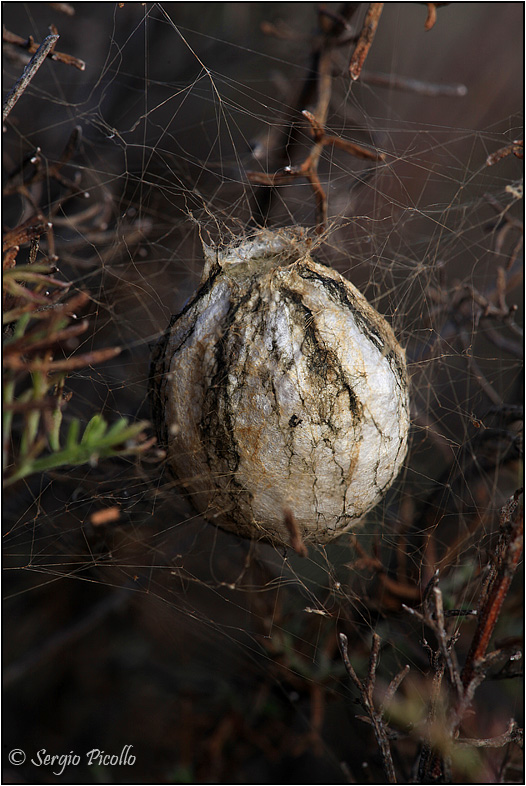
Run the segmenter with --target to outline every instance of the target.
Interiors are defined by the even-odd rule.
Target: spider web
[[[519,485],[517,420],[521,394],[520,165],[512,154],[488,167],[486,158],[521,135],[519,4],[456,4],[439,11],[436,27],[425,33],[419,4],[387,4],[361,78],[351,85],[347,69],[351,42],[337,53],[326,132],[385,155],[374,165],[335,147],[324,147],[318,172],[327,200],[327,220],[316,255],[346,275],[389,320],[406,351],[411,379],[411,450],[396,485],[356,532],[300,558],[292,551],[240,540],[208,524],[186,506],[156,452],[28,477],[5,496],[8,647],[12,747],[57,753],[134,746],[135,767],[110,770],[115,783],[130,777],[158,782],[358,782],[364,759],[375,782],[380,771],[372,733],[356,716],[337,646],[336,631],[347,631],[354,668],[365,671],[373,631],[385,642],[378,682],[380,693],[407,662],[412,672],[397,710],[401,727],[421,722],[430,690],[423,628],[401,606],[416,605],[438,567],[444,593],[455,610],[477,605],[482,572],[495,545],[501,508]],[[79,127],[75,150],[61,170],[77,188],[44,177],[36,197],[53,224],[54,250],[62,277],[90,294],[90,329],[75,351],[121,346],[119,358],[72,373],[66,385],[73,394],[64,419],[103,413],[107,420],[150,418],[146,396],[150,347],[198,285],[203,262],[199,236],[218,244],[245,235],[264,218],[269,226],[317,225],[313,188],[302,178],[270,189],[250,181],[249,172],[267,173],[302,162],[313,143],[308,124],[301,116],[301,97],[308,90],[318,18],[316,6],[302,3],[76,4],[74,16],[61,15],[55,4],[5,5],[6,27],[41,42],[51,21],[59,26],[59,49],[86,60],[85,71],[47,61],[14,110],[4,138],[4,169],[8,174],[39,149],[40,166],[51,171]],[[517,699],[494,683],[482,689],[472,736],[499,735],[517,709]],[[27,218],[30,206],[20,193],[5,200],[4,223],[12,227]],[[479,757],[471,775],[458,764],[466,783],[492,777],[501,762]],[[12,46],[5,54],[7,86],[21,74],[21,53]],[[502,625],[501,638],[521,634],[516,597]],[[460,651],[465,655],[474,625],[459,616]],[[402,769],[417,756],[411,736],[401,747]],[[87,782],[85,768],[67,767],[69,782]],[[365,8],[349,30],[349,42],[359,29]],[[56,782],[51,768],[42,768],[42,782]],[[394,76],[420,81],[401,89]],[[99,524],[106,508],[115,518]]]

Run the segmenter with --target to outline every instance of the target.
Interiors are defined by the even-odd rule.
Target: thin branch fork
[[[522,748],[523,742],[523,731],[518,725],[514,719],[509,722],[508,727],[504,733],[495,737],[483,739],[469,738],[460,738],[456,741],[456,745],[460,747],[498,748],[507,745],[511,742],[517,742]]]
[[[403,604],[404,610],[418,618],[434,632],[438,643],[440,656],[447,670],[450,682],[454,686],[458,696],[462,695],[462,688],[458,666],[453,651],[453,645],[456,639],[447,633],[445,620],[446,614],[443,607],[442,593],[438,586],[439,573],[437,569],[423,592],[423,600],[424,614]]]
[[[358,6],[353,3],[343,3],[337,13],[325,13],[324,9],[319,10],[319,25],[321,36],[313,50],[311,72],[298,100],[298,110],[309,104],[309,99],[315,84],[317,91],[316,107],[312,113],[303,110],[302,114],[309,121],[314,139],[314,145],[304,162],[297,167],[287,167],[272,174],[257,172],[247,172],[248,180],[255,184],[272,187],[290,183],[299,177],[307,178],[315,195],[316,207],[316,230],[319,234],[324,231],[327,220],[327,198],[318,175],[318,163],[323,147],[327,145],[336,146],[362,158],[368,158],[376,161],[384,158],[365,149],[326,134],[323,130],[327,120],[332,88],[333,66],[333,50],[343,43],[341,37],[348,29],[348,21],[354,14]],[[379,9],[384,3],[371,3],[373,18],[379,17]],[[282,159],[290,154],[290,135],[282,150]],[[369,43],[357,55],[364,61],[372,41],[371,37]],[[291,133],[295,130],[295,109],[288,122]],[[357,46],[362,40],[362,48],[367,34],[362,30]]]
[[[25,161],[10,174],[3,189],[4,197],[17,192],[27,197],[27,189],[36,183],[53,178],[60,184],[76,193],[83,193],[78,183],[64,176],[61,170],[70,160],[78,149],[82,136],[81,126],[75,126],[72,131],[59,160],[54,163],[47,161],[45,167],[42,166],[41,148],[37,149],[27,157]],[[35,169],[28,177],[24,177],[24,170],[28,164],[32,164]]]
[[[408,665],[391,681],[379,710],[375,710],[373,695],[380,648],[380,637],[374,632],[369,661],[367,680],[363,683],[358,677],[351,663],[348,652],[348,641],[345,634],[340,633],[338,639],[341,654],[347,673],[358,690],[360,695],[360,702],[367,713],[374,730],[376,740],[381,752],[382,759],[388,782],[396,785],[397,780],[389,742],[389,731],[382,717],[385,706],[393,698],[394,694],[409,671]]]
[[[314,193],[316,202],[317,230],[319,234],[324,230],[327,218],[327,201],[325,192],[321,184],[318,173],[319,159],[323,148],[327,146],[333,146],[359,158],[374,161],[382,161],[386,158],[383,153],[377,153],[350,141],[326,133],[320,120],[311,112],[303,109],[302,114],[308,121],[314,141],[314,145],[305,160],[298,166],[289,166],[274,174],[262,173],[251,171],[247,173],[248,180],[255,184],[272,186],[289,184],[298,178],[306,178],[309,182]]]

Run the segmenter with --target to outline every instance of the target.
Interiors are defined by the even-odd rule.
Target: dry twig
[[[24,69],[22,74],[8,94],[3,105],[3,121],[5,122],[11,111],[17,102],[23,94],[46,58],[52,53],[59,36],[55,34],[51,34],[39,45],[30,61]]]
[[[322,8],[318,14],[320,34],[313,49],[311,61],[311,69],[297,100],[286,119],[287,130],[283,135],[284,142],[279,156],[275,156],[276,166],[268,167],[275,173],[247,172],[248,179],[255,184],[272,187],[289,183],[297,178],[304,177],[308,180],[314,192],[316,203],[316,221],[318,234],[324,230],[327,216],[327,199],[318,175],[318,166],[320,155],[325,144],[337,146],[350,152],[350,143],[339,140],[337,144],[334,137],[330,137],[322,132],[327,120],[332,88],[333,62],[333,50],[349,39],[342,39],[342,35],[348,31],[348,21],[358,8],[357,4],[343,3],[337,13],[329,12]],[[313,147],[304,161],[300,166],[280,168],[276,159],[286,160],[290,158],[290,153],[297,136],[296,119],[297,112],[301,112],[309,120],[315,141]],[[257,195],[257,204],[254,213],[261,216],[260,222],[264,223],[266,217],[264,213],[273,192],[272,188],[266,188],[264,199]],[[314,90],[317,94],[314,111],[306,113],[305,106],[309,106]],[[279,147],[268,140],[266,147],[270,149]],[[361,148],[355,145],[353,155]]]
[[[430,2],[426,3],[423,3],[427,6],[428,12],[424,27],[426,31],[431,30],[434,26],[437,20],[437,9],[442,6],[448,5],[450,3],[435,3]]]
[[[518,158],[522,159],[524,156],[524,140],[515,140],[509,144],[503,147],[488,156],[486,160],[486,166],[492,166],[504,158],[513,153]]]
[[[385,3],[371,3],[367,12],[359,38],[351,58],[349,66],[349,73],[353,81],[356,81],[359,77],[364,63],[374,40],[379,20]]]
[[[393,679],[388,688],[383,702],[379,710],[375,709],[373,696],[380,645],[380,637],[375,633],[373,637],[369,661],[367,681],[362,682],[358,677],[351,663],[348,652],[348,641],[346,635],[340,632],[339,637],[340,650],[347,673],[358,690],[360,695],[360,703],[365,710],[374,730],[376,740],[380,750],[385,771],[389,783],[397,783],[393,760],[390,747],[388,727],[384,721],[382,715],[384,708],[391,699],[409,670],[408,665]]]
[[[521,558],[523,545],[523,510],[519,500],[523,490],[518,490],[501,511],[501,532],[494,565],[492,566],[489,579],[482,595],[478,610],[478,623],[462,673],[461,678],[466,694],[472,693],[472,683],[478,683],[485,655],[496,624],[499,618],[503,603],[510,587],[512,579]]]
[[[247,176],[252,183],[271,186],[282,185],[292,182],[298,178],[306,178],[309,182],[314,193],[316,202],[317,232],[321,233],[325,228],[327,219],[327,199],[318,174],[318,165],[321,152],[324,146],[334,146],[359,158],[377,161],[384,161],[384,154],[376,153],[356,144],[336,136],[326,134],[319,120],[310,112],[303,110],[302,114],[310,123],[314,144],[308,155],[301,165],[295,167],[289,166],[272,175],[266,173],[248,172]]]
[[[35,54],[41,45],[35,42],[31,35],[25,39],[9,31],[4,26],[3,31],[3,42],[14,45],[26,50],[31,54]],[[53,60],[60,62],[64,64],[71,65],[79,70],[84,71],[86,66],[85,62],[80,59],[65,53],[54,51],[48,51],[45,56]],[[52,29],[52,34],[58,36],[55,29]]]

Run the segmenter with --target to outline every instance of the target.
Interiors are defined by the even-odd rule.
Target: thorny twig
[[[47,36],[37,49],[30,61],[24,69],[22,74],[8,94],[3,105],[3,121],[4,123],[11,111],[26,89],[46,58],[53,50],[55,45],[59,38],[55,33]]]

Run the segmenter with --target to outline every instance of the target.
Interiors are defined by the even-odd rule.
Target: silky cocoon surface
[[[315,261],[309,253],[310,241],[300,229],[262,230],[249,239],[221,251],[204,247],[206,261],[200,288],[179,314],[174,317],[153,352],[150,397],[160,441],[167,451],[167,462],[193,506],[211,522],[240,536],[284,544],[291,540],[290,526],[284,520],[292,517],[303,542],[326,543],[349,529],[380,500],[397,476],[406,454],[409,423],[408,383],[404,353],[388,324],[349,281],[332,269]]]

